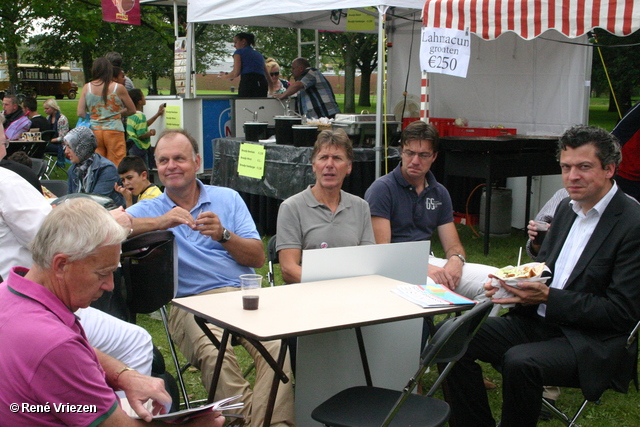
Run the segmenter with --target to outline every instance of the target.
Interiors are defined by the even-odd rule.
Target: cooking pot
[[[275,127],[276,143],[278,144],[293,145],[294,143],[293,133],[292,126],[301,124],[301,118],[294,116],[274,116],[275,123]]]
[[[244,125],[245,140],[258,142],[259,140],[267,138],[267,129],[268,123],[252,122],[245,122]]]
[[[308,125],[292,125],[293,139],[293,145],[297,147],[313,147],[317,138],[318,130],[318,126]]]

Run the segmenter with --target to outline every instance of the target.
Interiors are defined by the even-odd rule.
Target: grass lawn
[[[637,392],[633,389],[627,394],[606,391],[601,400],[601,405],[590,404],[583,414],[580,425],[585,427],[620,426],[640,426],[640,400]],[[483,254],[483,239],[475,235],[471,227],[457,225],[458,231],[467,252],[469,261],[498,266],[517,264],[518,249],[526,243],[526,237],[523,232],[514,229],[509,237],[491,239],[491,252],[486,258]],[[175,373],[162,323],[157,316],[140,315],[137,323],[146,328],[152,335],[156,344],[164,354],[167,367],[170,372]],[[502,399],[500,390],[501,376],[490,365],[484,365],[485,376],[498,386],[498,389],[490,390],[488,394],[495,420],[499,420]],[[184,374],[190,399],[206,399],[207,394],[201,383],[198,370],[191,368]],[[562,408],[577,408],[583,399],[579,389],[563,389],[557,404]],[[241,346],[235,348],[243,370],[250,365],[251,359]],[[425,389],[428,390],[428,386],[436,377],[436,373],[430,373],[425,376]],[[540,425],[552,427],[563,426],[560,422],[554,420],[546,422],[541,422]],[[278,264],[275,269],[276,284],[283,284]],[[434,239],[434,251],[437,256],[443,255],[438,242]],[[262,268],[256,271],[266,277],[269,265],[265,264]],[[265,247],[269,237],[263,237]],[[253,382],[253,374],[248,379]],[[180,356],[183,365],[185,360]]]

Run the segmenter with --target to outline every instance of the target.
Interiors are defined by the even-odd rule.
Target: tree
[[[44,65],[60,65],[75,60],[82,64],[86,81],[91,80],[91,67],[94,59],[110,51],[117,51],[123,55],[125,70],[130,76],[149,79],[151,89],[157,89],[157,78],[169,76],[173,78],[174,35],[172,10],[164,7],[144,7],[140,26],[116,24],[102,21],[100,3],[95,0],[84,0],[73,3],[73,8],[69,0],[62,0],[57,3],[52,1],[43,15],[54,17],[43,24],[45,32],[30,39],[31,47],[27,55],[34,62]],[[195,26],[197,57],[196,71],[203,71],[211,61],[224,54],[224,43],[228,30],[218,26],[199,24]],[[186,35],[186,11],[182,8],[178,15],[179,21],[180,36]],[[172,93],[175,94],[175,84],[172,78]]]
[[[370,96],[371,88],[371,76],[378,64],[378,38],[377,34],[359,34],[357,42],[357,66],[361,72],[361,81],[359,99],[359,106],[371,106]]]
[[[340,59],[345,71],[345,101],[344,108],[345,112],[355,112],[355,81],[356,69],[360,68],[361,74],[360,99],[359,105],[364,106],[370,106],[370,83],[371,75],[377,64],[377,34],[352,33],[346,32],[344,33],[323,33],[323,52],[327,52],[331,55],[335,56],[340,55]]]
[[[298,56],[297,47],[297,29],[293,28],[278,28],[256,27],[246,27],[246,31],[253,33],[256,38],[256,49],[267,58],[274,58],[281,68],[281,74],[290,76],[291,62]],[[303,30],[304,35],[311,38],[312,30]],[[310,58],[310,62],[314,62],[315,58]]]
[[[114,24],[102,21],[101,6],[99,0],[58,0],[60,1],[43,3],[39,8],[39,16],[51,16],[42,25],[43,32],[35,36],[30,40],[31,48],[27,55],[29,59],[42,65],[58,66],[73,61],[81,62],[86,82],[91,79],[91,68],[94,57],[102,54],[101,49],[107,44],[112,43],[119,37]]]
[[[18,56],[18,48],[32,29],[32,22],[37,16],[34,11],[34,5],[38,1],[22,0],[17,0],[13,1],[4,1],[0,3],[0,45],[6,54],[6,58],[10,83],[10,91],[16,91],[19,83],[17,72]]]
[[[640,30],[626,37],[618,37],[600,29],[594,29],[598,45],[603,45],[600,50],[604,59],[609,76],[620,107],[620,111],[623,116],[632,106],[631,96],[640,88],[640,76],[637,71],[640,67],[640,50],[638,46],[640,42]],[[609,88],[602,61],[598,52],[594,47],[592,75],[593,86],[597,89]],[[617,111],[613,96],[609,90],[610,98],[609,111],[613,112]]]

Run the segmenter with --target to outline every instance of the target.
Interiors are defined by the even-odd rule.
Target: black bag
[[[138,313],[151,313],[168,303],[175,295],[177,288],[177,268],[173,266],[177,259],[177,248],[172,231],[161,230],[145,233],[127,240],[122,245],[121,263],[126,293],[125,299],[132,318]]]

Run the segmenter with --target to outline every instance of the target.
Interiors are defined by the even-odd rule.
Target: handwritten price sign
[[[470,52],[470,38],[468,32],[450,29],[429,27],[423,27],[421,38],[421,66],[423,71],[430,73],[447,74],[465,78],[467,74]]]

